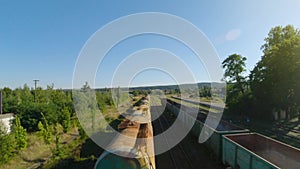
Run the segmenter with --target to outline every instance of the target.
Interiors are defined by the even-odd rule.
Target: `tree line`
[[[54,143],[57,149],[53,149],[53,155],[58,155],[59,157],[62,153],[59,142],[60,138],[59,128],[62,128],[62,132],[67,133],[71,128],[73,123],[77,127],[80,137],[84,139],[86,138],[86,134],[80,125],[76,117],[74,104],[71,90],[55,89],[53,85],[50,85],[45,88],[39,87],[35,90],[26,85],[15,89],[11,89],[8,87],[1,88],[3,101],[3,113],[14,113],[15,118],[12,122],[12,131],[9,135],[5,132],[2,125],[0,125],[0,164],[5,163],[21,150],[27,147],[28,138],[27,137],[27,133],[37,134],[46,144],[50,144]],[[106,106],[110,106],[114,105],[110,90],[106,90],[104,91],[96,91],[96,100],[95,104],[99,107],[103,114],[106,110]],[[81,90],[85,90],[89,88],[88,84],[85,84]],[[36,92],[36,100],[34,98]]]
[[[239,115],[243,115],[258,119],[275,120],[274,115],[277,114],[280,116],[280,112],[285,112],[285,119],[286,121],[293,117],[299,116],[300,104],[300,34],[300,30],[291,25],[284,26],[277,26],[272,28],[265,39],[265,43],[261,47],[263,54],[261,58],[249,75],[246,75],[246,65],[245,63],[247,58],[239,54],[232,54],[225,59],[222,64],[225,70],[224,77],[228,84],[227,87],[227,100],[228,112]]]

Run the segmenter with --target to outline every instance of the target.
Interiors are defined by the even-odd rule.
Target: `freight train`
[[[110,144],[107,149],[99,158],[95,166],[95,169],[155,169],[155,161],[153,139],[153,131],[151,121],[151,117],[149,103],[149,97],[143,97],[140,101],[139,99],[140,104],[133,108],[133,112],[130,116],[126,116],[126,120],[122,121],[118,126],[118,129],[120,133]]]
[[[205,133],[210,133],[211,135],[207,141],[204,144],[218,160],[227,166],[230,166],[234,169],[300,169],[300,149],[288,145],[257,133],[252,133],[248,130],[221,120],[216,129],[213,128],[205,123],[207,114],[197,110],[197,118],[193,119],[194,116],[190,113],[195,113],[195,108],[189,107],[173,101],[169,99],[161,99],[166,105],[166,109],[173,113],[184,125],[190,125],[194,120],[195,122],[191,130],[191,132],[194,136],[199,137],[201,131],[206,129]]]

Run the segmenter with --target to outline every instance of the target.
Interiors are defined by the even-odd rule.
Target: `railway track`
[[[168,163],[174,166],[171,168],[174,168],[178,169],[178,167],[176,165],[176,161],[173,153],[169,152],[166,154],[168,155],[170,160],[168,161],[172,163]],[[163,135],[164,139],[164,141],[168,147],[169,148],[170,148],[169,141],[168,143],[167,139],[165,135]],[[162,125],[160,121],[159,122],[159,127],[160,125],[159,129],[160,127],[160,132],[165,131],[162,129]]]
[[[190,158],[184,150],[182,145],[180,142],[178,145],[171,149],[171,153],[172,153],[176,154],[177,158],[182,159],[182,160],[176,160],[177,163],[179,163],[179,164],[175,164],[181,168],[189,168],[194,169],[194,168],[191,162]],[[161,120],[160,118],[160,123],[161,125],[165,124],[167,128],[164,128],[165,131],[170,125],[169,121],[166,118],[164,114],[163,113]],[[172,135],[175,137],[177,136]],[[180,154],[180,156],[177,155]],[[182,161],[183,159],[185,161]],[[163,120],[164,122],[161,121]]]
[[[291,127],[284,126],[284,124],[276,124],[275,126],[283,131],[293,132],[294,133],[300,135],[300,131],[298,128],[298,130]]]
[[[173,168],[169,163],[169,167],[167,168],[184,169],[193,169],[195,168],[192,163],[189,156],[187,154],[184,150],[183,146],[180,143],[174,147],[167,152],[166,152],[170,158],[172,162]],[[156,129],[160,129],[159,133],[164,131],[169,128],[170,124],[170,123],[165,116],[166,115],[161,115],[161,116],[157,121],[158,124],[155,124]],[[166,145],[170,148],[170,145],[168,139],[171,139],[164,136]],[[174,137],[176,137],[175,135]]]
[[[184,169],[212,169],[210,168],[217,169],[225,169],[225,167],[216,161],[211,155],[211,153],[205,146],[198,143],[198,139],[194,137],[190,132],[182,141],[170,150],[160,155],[156,156],[156,164],[158,169],[171,169],[175,168]],[[175,118],[169,112],[165,112],[160,118],[153,121],[153,127],[155,131],[156,135],[164,131],[174,122]],[[153,110],[152,113],[156,113]],[[170,140],[171,138],[167,138]]]

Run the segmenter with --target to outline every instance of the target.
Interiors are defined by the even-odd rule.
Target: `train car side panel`
[[[235,169],[239,168],[244,169],[298,169],[300,163],[296,161],[290,159],[296,159],[297,157],[292,156],[287,159],[291,160],[286,164],[286,159],[277,157],[283,157],[284,152],[282,147],[278,149],[276,145],[285,146],[281,143],[255,133],[249,133],[247,134],[242,134],[224,135],[222,140],[223,144],[222,160],[224,164],[228,164]],[[288,149],[294,150],[300,154],[300,150],[292,147],[287,146]],[[263,153],[264,151],[268,152],[267,156],[264,156]]]

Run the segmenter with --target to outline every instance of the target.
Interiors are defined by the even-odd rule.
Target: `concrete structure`
[[[0,114],[0,125],[3,125],[3,127],[6,133],[10,133],[12,128],[12,124],[11,123],[14,118],[14,114],[10,113],[6,114]]]

